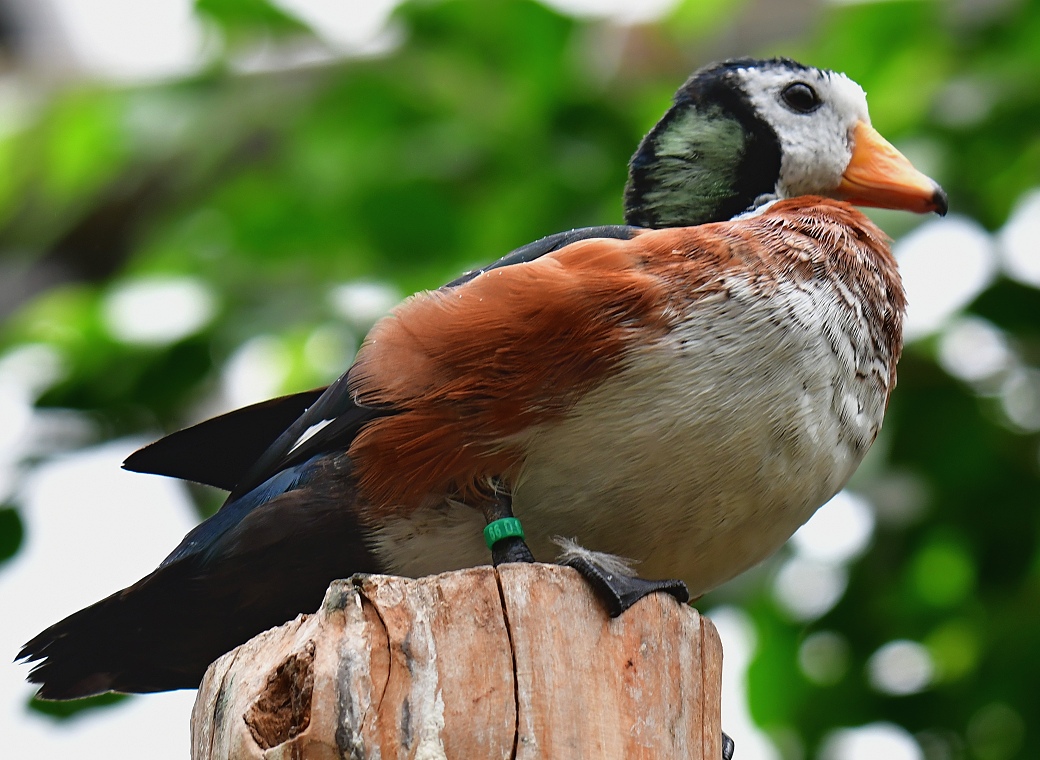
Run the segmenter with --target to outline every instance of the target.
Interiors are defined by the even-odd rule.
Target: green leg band
[[[483,530],[486,543],[489,549],[493,549],[494,545],[500,541],[507,538],[516,537],[523,540],[525,537],[520,521],[514,517],[507,517],[492,521]]]

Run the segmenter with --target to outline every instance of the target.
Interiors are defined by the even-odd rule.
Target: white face
[[[780,177],[775,191],[780,199],[808,194],[828,194],[837,187],[850,160],[852,151],[851,133],[858,121],[870,123],[865,93],[859,85],[840,73],[812,68],[801,69],[782,66],[741,69],[737,72],[741,85],[758,115],[774,129],[780,141],[781,155]],[[785,98],[785,90],[798,83],[808,85],[821,104],[806,114],[792,106]],[[788,98],[802,103],[810,93],[803,89],[788,92]],[[792,95],[803,96],[800,101]]]

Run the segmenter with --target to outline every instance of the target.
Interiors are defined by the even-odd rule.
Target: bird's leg
[[[691,597],[684,581],[674,579],[655,581],[641,579],[620,559],[611,555],[585,549],[572,542],[564,541],[561,561],[577,570],[603,598],[611,617],[617,617],[642,598],[652,593],[663,592],[671,594],[681,603],[687,603]],[[492,552],[493,565],[515,562],[536,562],[525,541],[520,522],[512,514],[512,497],[508,490],[496,481],[494,494],[482,508],[487,524],[484,531],[485,539]]]
[[[609,554],[588,550],[570,541],[561,541],[564,552],[560,559],[562,563],[572,567],[577,570],[603,598],[611,617],[618,617],[642,598],[656,592],[664,592],[672,595],[681,603],[687,603],[690,599],[688,588],[683,581],[674,579],[653,581],[639,578],[624,560]]]
[[[513,516],[511,494],[496,481],[495,495],[482,509],[488,524],[484,531],[485,540],[491,551],[494,567],[506,563],[522,562],[535,563],[535,558],[525,543],[523,531],[518,520]]]

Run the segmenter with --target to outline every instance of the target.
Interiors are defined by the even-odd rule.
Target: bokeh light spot
[[[979,123],[989,114],[996,100],[992,84],[979,78],[964,77],[951,80],[937,95],[935,103],[935,116],[940,122],[949,127],[958,128],[970,127]]]
[[[850,658],[850,648],[847,640],[839,633],[832,631],[820,631],[807,636],[799,648],[798,662],[803,674],[811,681],[819,685],[826,686],[838,683],[846,674]]]
[[[908,341],[928,335],[939,329],[945,321],[973,300],[993,279],[996,269],[994,246],[989,234],[974,220],[953,216],[946,219],[927,222],[899,241],[894,249],[909,302],[903,334]]]
[[[1001,389],[1001,404],[1004,412],[1012,426],[1022,432],[1034,432],[1040,430],[1040,371],[1030,368],[1019,367],[1012,371]]]
[[[596,16],[606,16],[620,24],[647,22],[663,16],[678,4],[676,0],[642,0],[636,4],[629,0],[545,0],[546,4],[568,14]]]
[[[1025,736],[1025,724],[1021,715],[1005,703],[993,703],[980,709],[969,721],[966,733],[969,745],[980,760],[1007,760],[1016,756]]]
[[[391,13],[399,4],[400,0],[272,0],[272,2],[303,21],[310,27],[327,43],[341,50],[355,52],[374,52],[371,48],[384,31]]]
[[[927,481],[916,473],[906,470],[891,470],[875,476],[867,485],[866,489],[877,521],[885,525],[897,528],[904,528],[922,520],[927,513],[932,491]]]
[[[914,588],[921,599],[936,607],[947,607],[960,603],[975,587],[975,567],[973,559],[966,548],[959,542],[952,539],[942,538],[934,540],[925,546],[914,556],[911,566],[911,575]]]
[[[115,339],[128,344],[155,346],[167,345],[196,333],[210,322],[216,311],[216,299],[209,287],[197,279],[184,277],[152,277],[122,282],[112,290],[103,301],[102,314],[106,328]]]
[[[951,324],[941,337],[939,344],[939,360],[944,369],[951,375],[967,382],[982,382],[1011,367],[1014,357],[1002,332],[986,320],[974,316],[958,319]]]
[[[798,554],[806,558],[823,562],[846,562],[860,555],[868,545],[872,536],[875,523],[872,511],[868,503],[860,497],[843,490],[821,507],[792,537],[793,546]]]
[[[203,33],[190,0],[153,0],[143,3],[133,0],[50,0],[51,11],[59,17],[78,62],[93,73],[118,80],[135,81],[158,79],[186,74],[200,63],[203,44]]]
[[[229,403],[234,407],[243,406],[264,400],[279,394],[291,368],[291,354],[282,341],[273,336],[256,336],[240,346],[225,364],[221,377],[223,391]]]
[[[791,618],[801,621],[808,621],[818,618],[828,611],[839,601],[846,590],[848,579],[846,570],[842,566],[798,557],[793,557],[784,563],[777,575],[774,584],[774,597],[779,605]]]
[[[60,352],[52,346],[41,343],[26,343],[12,348],[0,357],[0,386],[6,385],[20,388],[30,397],[35,398],[63,377],[67,370],[66,364]]]
[[[317,327],[307,338],[303,345],[303,357],[310,368],[329,380],[336,378],[348,368],[357,349],[357,343],[352,331],[340,324],[325,324]]]
[[[932,682],[935,671],[935,667],[929,652],[922,644],[907,640],[895,640],[884,645],[871,656],[867,664],[868,677],[871,684],[877,691],[890,695],[899,696],[914,694],[926,689]]]
[[[390,310],[401,298],[400,293],[391,284],[379,282],[359,281],[340,285],[332,290],[329,297],[334,310],[353,327],[366,331],[376,321]]]
[[[981,643],[978,635],[972,626],[962,620],[951,620],[940,626],[927,637],[924,642],[933,658],[936,668],[937,679],[943,681],[954,681],[972,672],[977,664]]]
[[[830,734],[825,740],[820,754],[821,760],[924,760],[923,752],[911,734],[901,727],[888,723],[875,723],[856,728],[841,729]]]
[[[1040,188],[1036,188],[1019,199],[1008,221],[999,234],[999,240],[1003,266],[1007,274],[1014,279],[1034,287],[1040,287]]]

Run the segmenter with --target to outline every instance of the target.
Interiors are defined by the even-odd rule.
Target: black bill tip
[[[935,212],[940,216],[944,216],[947,214],[949,207],[947,194],[940,186],[936,185],[932,197],[932,204],[933,202]]]

